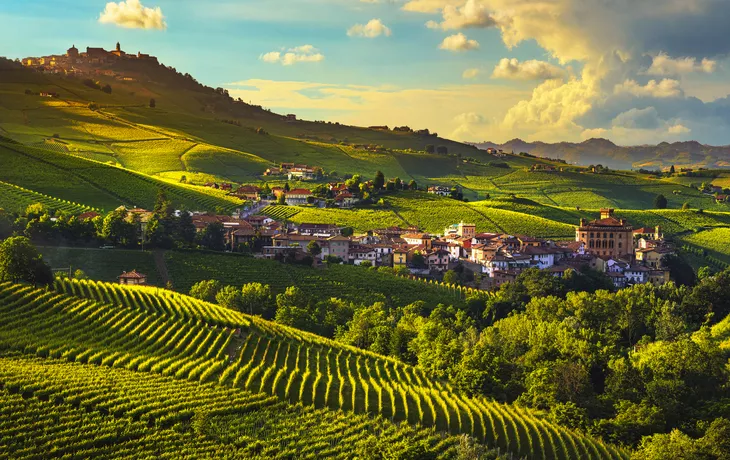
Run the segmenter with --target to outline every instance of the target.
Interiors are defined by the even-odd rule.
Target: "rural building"
[[[446,197],[450,196],[451,192],[451,188],[450,187],[442,186],[431,186],[429,187],[428,188],[428,193]]]
[[[284,192],[287,205],[293,206],[307,204],[308,198],[313,196],[312,192],[307,189],[293,189],[288,192]]]
[[[130,285],[146,285],[148,277],[144,274],[140,273],[135,270],[130,271],[132,272],[123,272],[118,278],[119,284]]]

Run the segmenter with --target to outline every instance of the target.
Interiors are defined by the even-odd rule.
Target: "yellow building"
[[[407,267],[407,261],[408,251],[403,249],[397,249],[393,251],[393,268],[403,267]]]
[[[599,220],[594,220],[589,222],[585,219],[581,219],[579,227],[576,228],[576,240],[585,244],[585,252],[591,254],[598,256],[607,256],[617,258],[623,256],[629,256],[633,255],[633,227],[624,219],[617,219],[614,215],[614,209],[601,209],[601,216]]]

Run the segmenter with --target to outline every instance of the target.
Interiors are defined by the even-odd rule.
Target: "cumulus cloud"
[[[470,68],[463,71],[462,76],[465,79],[473,79],[477,77],[481,72],[481,70],[477,68]]]
[[[459,33],[446,37],[439,46],[440,49],[456,52],[460,52],[478,49],[480,45],[477,41],[472,39],[468,39],[463,33]]]
[[[442,14],[443,18],[443,22],[429,21],[426,24],[427,27],[435,29],[450,30],[455,30],[467,28],[483,28],[495,26],[497,23],[495,19],[490,13],[488,9],[476,0],[467,0],[463,6],[446,5],[443,9]]]
[[[453,120],[457,125],[456,129],[452,132],[451,137],[459,139],[474,139],[478,138],[478,133],[480,125],[484,125],[488,121],[483,116],[475,112],[466,112],[456,115]]]
[[[716,70],[717,62],[708,58],[704,58],[700,61],[694,57],[672,58],[663,52],[653,57],[652,64],[646,72],[649,75],[655,75],[659,76],[670,75],[677,75],[693,73],[712,73]]]
[[[679,97],[683,95],[679,81],[672,79],[664,79],[658,82],[655,80],[648,81],[646,85],[641,85],[634,80],[628,79],[622,83],[615,86],[614,91],[615,94],[627,93],[638,97],[669,98]]]
[[[261,60],[268,63],[281,63],[282,65],[289,66],[297,63],[310,62],[320,62],[325,59],[324,55],[312,45],[304,45],[291,48],[286,51],[274,51],[263,54],[260,57]]]
[[[725,0],[647,0],[640,2],[616,0],[473,0],[471,11],[478,11],[478,17],[492,19],[491,25],[498,29],[507,49],[532,40],[563,66],[577,61],[582,68],[578,76],[561,80],[549,79],[537,86],[530,97],[518,103],[506,112],[500,125],[506,136],[520,136],[532,140],[579,140],[584,132],[603,129],[613,136],[629,139],[652,138],[646,133],[661,134],[669,137],[688,134],[672,126],[682,126],[697,135],[701,133],[723,138],[722,143],[730,143],[730,101],[705,104],[696,99],[687,97],[677,78],[648,80],[641,75],[673,76],[717,71],[716,59],[730,53],[730,40],[723,40],[723,31],[730,29],[730,13]],[[445,20],[430,25],[442,28],[467,28],[471,23],[453,19],[462,17],[468,3],[464,0],[409,0],[404,10],[433,14],[440,11]],[[638,106],[642,108],[654,106],[664,120],[682,119],[668,127],[663,121],[655,131],[611,125],[620,114]],[[655,56],[647,64],[646,55]],[[626,121],[626,114],[617,121]]]
[[[495,67],[492,74],[492,78],[516,80],[543,80],[559,78],[563,78],[567,76],[565,69],[559,67],[544,61],[535,60],[531,60],[520,62],[515,58],[503,58]]]
[[[380,19],[372,19],[366,24],[356,24],[347,30],[347,35],[353,37],[357,37],[374,38],[382,35],[387,36],[391,36],[392,32]]]
[[[163,30],[168,28],[160,7],[151,8],[143,6],[139,0],[125,0],[117,3],[113,2],[107,3],[105,9],[100,15],[99,22],[105,24],[114,24],[120,27],[128,28],[151,29]]]
[[[660,124],[659,114],[654,107],[647,107],[642,109],[633,108],[618,115],[612,120],[612,126],[615,126],[632,129],[657,129]]]

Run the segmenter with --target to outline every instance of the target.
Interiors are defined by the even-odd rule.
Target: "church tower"
[[[121,51],[120,43],[118,41],[116,44],[116,51],[119,52]]]

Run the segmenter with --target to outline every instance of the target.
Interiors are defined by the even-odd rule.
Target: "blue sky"
[[[723,99],[730,93],[726,63],[730,45],[716,45],[717,39],[730,39],[730,15],[724,12],[723,0],[646,0],[639,5],[625,0],[309,0],[126,0],[109,5],[103,0],[5,0],[0,3],[0,54],[13,58],[64,52],[70,45],[112,48],[118,40],[127,52],[144,51],[211,86],[226,86],[232,94],[281,112],[295,111],[299,116],[358,124],[407,124],[415,128],[427,127],[455,139],[504,141],[516,137],[532,140],[554,141],[606,137],[623,144],[695,139],[705,142],[730,144],[730,104]],[[369,34],[348,33],[348,29],[375,20]],[[714,26],[705,33],[695,27],[705,21]],[[680,19],[695,28],[676,27]],[[284,62],[286,52],[294,62]]]

